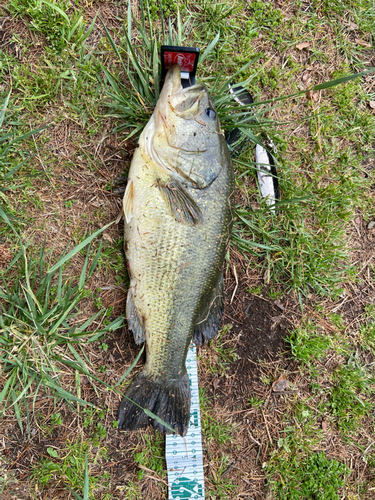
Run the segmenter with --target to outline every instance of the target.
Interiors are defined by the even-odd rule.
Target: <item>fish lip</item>
[[[159,112],[163,111],[166,116],[166,109],[169,107],[174,113],[179,114],[176,110],[172,104],[172,95],[189,94],[194,93],[198,94],[196,100],[199,101],[203,94],[207,90],[206,86],[202,83],[198,83],[187,88],[183,88],[181,81],[181,67],[177,64],[173,64],[168,72],[166,76],[164,85],[160,97],[160,107]],[[190,111],[187,108],[185,111],[186,112]]]
[[[162,128],[163,123],[166,119],[167,115],[167,111],[170,105],[171,96],[182,89],[181,78],[181,69],[179,65],[175,64],[168,70],[165,80],[164,84],[154,111],[155,120],[155,124],[156,128]]]
[[[161,97],[164,97],[164,94],[175,93],[181,90],[183,90],[181,82],[181,67],[177,64],[173,64],[168,71],[166,76],[164,85],[161,93]]]

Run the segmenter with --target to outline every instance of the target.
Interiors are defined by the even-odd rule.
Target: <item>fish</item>
[[[185,364],[189,346],[192,339],[197,346],[206,343],[217,334],[224,308],[224,289],[223,266],[233,223],[234,173],[231,158],[215,107],[205,85],[200,83],[184,89],[181,84],[181,71],[179,65],[173,65],[166,75],[163,87],[153,113],[141,135],[131,163],[123,203],[125,224],[124,245],[130,282],[126,303],[126,316],[136,344],[146,343],[146,359],[145,366],[128,388],[118,410],[118,428],[126,430],[136,430],[150,425],[164,433],[174,432],[182,436],[186,436],[190,418],[190,384]],[[149,412],[159,417],[152,419]]]

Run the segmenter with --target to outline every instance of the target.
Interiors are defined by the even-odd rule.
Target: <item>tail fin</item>
[[[189,379],[187,374],[182,375],[179,379],[172,379],[156,380],[148,376],[142,371],[135,379],[127,391],[120,405],[118,413],[118,427],[127,430],[134,430],[145,427],[151,424],[153,419],[146,415],[142,408],[149,410],[165,422],[179,434],[184,437],[188,430],[190,415],[190,404],[191,400]],[[167,434],[172,432],[154,418],[153,425],[157,430]]]

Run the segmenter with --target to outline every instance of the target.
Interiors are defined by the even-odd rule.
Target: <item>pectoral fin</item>
[[[158,186],[168,206],[172,216],[178,221],[196,225],[202,221],[202,213],[198,205],[181,182],[175,179],[170,179],[165,183],[158,181]]]
[[[125,217],[127,223],[129,223],[131,219],[133,214],[134,198],[134,188],[133,181],[129,178],[126,188],[123,200],[123,209]]]

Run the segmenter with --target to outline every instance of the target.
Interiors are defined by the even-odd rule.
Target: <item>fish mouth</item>
[[[181,82],[181,69],[179,65],[175,64],[174,63],[168,71],[166,75],[162,91],[159,98],[159,102],[163,103],[165,105],[172,95],[179,91],[183,90]]]
[[[181,82],[181,69],[179,65],[175,64],[168,71],[162,91],[159,100],[156,112],[156,119],[157,123],[161,119],[165,124],[168,114],[171,112],[181,118],[188,119],[194,118],[199,112],[200,101],[206,91],[206,87],[201,83],[199,83],[187,88],[183,88]]]
[[[169,69],[165,78],[164,84],[157,103],[152,117],[147,125],[141,135],[139,144],[143,146],[147,154],[160,168],[169,173],[176,170],[175,160],[174,156],[180,152],[191,154],[203,153],[203,149],[186,149],[175,143],[175,136],[177,128],[182,121],[194,119],[199,115],[199,110],[201,99],[207,92],[206,87],[202,84],[198,84],[188,88],[183,88],[181,82],[181,69],[179,65],[175,64]],[[171,148],[174,152],[171,158]]]
[[[171,86],[172,93],[174,93],[182,89],[181,78],[181,69],[179,65],[178,64],[174,64],[169,70],[166,76],[166,80],[167,86]]]

